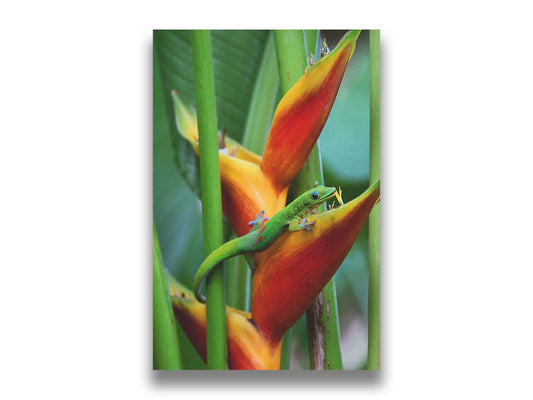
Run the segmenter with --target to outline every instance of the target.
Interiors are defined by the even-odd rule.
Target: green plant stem
[[[203,232],[205,253],[209,254],[223,243],[223,236],[221,192],[218,146],[215,91],[212,56],[211,35],[209,31],[203,30],[192,31],[192,40],[197,111],[199,138],[199,150],[201,185]],[[224,293],[224,277],[222,268],[216,268],[207,279],[207,365],[208,369],[225,369],[227,352],[226,315]]]
[[[250,269],[244,256],[237,256],[228,260],[226,266],[227,304],[232,307],[248,312],[250,311],[251,291],[250,293],[251,275]],[[233,233],[230,237],[230,240],[234,239],[238,236]]]
[[[275,47],[273,33],[270,33],[266,43],[253,92],[242,141],[243,146],[252,151],[258,154],[262,154],[266,138],[269,130],[271,117],[275,106],[277,93],[279,85],[279,80]]]
[[[371,212],[369,218],[369,288],[368,311],[368,354],[367,369],[375,370],[380,368],[380,204],[378,203]],[[380,30],[370,30],[370,38],[370,131],[370,185],[380,178]]]
[[[274,35],[280,80],[281,89],[283,96],[303,74],[307,65],[305,50],[305,45],[303,31],[299,30],[275,30]]]
[[[283,335],[282,344],[280,362],[280,370],[290,370],[291,344],[292,346],[292,327]]]
[[[269,128],[270,120],[274,109],[279,83],[278,73],[273,34],[270,33],[266,43],[253,92],[242,141],[244,147],[258,154],[262,154],[265,141]],[[250,311],[251,289],[251,272],[244,256],[238,256],[228,261],[227,271],[228,289],[227,295],[228,299],[228,305],[246,311]]]
[[[332,279],[326,286],[310,308],[306,315],[309,336],[311,367],[315,369],[342,369],[342,362],[340,344],[340,339],[335,291],[335,286]],[[279,69],[281,90],[284,95],[291,88],[304,72],[307,64],[304,36],[303,31],[275,31],[275,38]],[[291,187],[294,194],[299,194],[319,184],[323,184],[322,168],[318,141],[300,172],[293,182]],[[292,335],[290,330],[284,335],[281,358],[281,365],[282,369],[288,369],[290,364],[290,339]],[[305,35],[309,53],[315,53],[316,45],[311,49],[318,39],[318,32],[306,31]]]
[[[319,30],[304,30],[304,36],[306,47],[306,55],[308,59],[312,56],[315,60],[319,58],[318,50],[318,46]]]
[[[181,357],[178,343],[177,328],[170,299],[168,292],[168,288],[159,243],[155,226],[153,226],[153,349],[154,369],[163,370],[175,370],[182,369]]]

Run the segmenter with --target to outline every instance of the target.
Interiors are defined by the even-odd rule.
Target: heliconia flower
[[[280,369],[281,337],[304,313],[339,267],[355,241],[373,207],[380,200],[380,185],[378,181],[357,198],[337,208],[314,214],[309,219],[315,223],[310,231],[286,232],[266,252],[254,253],[255,269],[252,296],[252,314],[226,307],[228,348],[228,365],[230,369]],[[199,353],[206,360],[206,310],[205,305],[195,300],[192,292],[180,285],[169,275],[167,279],[169,284],[169,290],[176,317]]]
[[[228,368],[236,370],[274,370],[280,368],[281,343],[274,344],[268,340],[254,324],[251,320],[251,314],[227,306],[226,311],[228,349]],[[191,292],[175,281],[171,276],[167,275],[170,296],[175,314],[181,326],[202,358],[206,361],[206,305],[195,300]]]
[[[313,215],[311,219],[314,223],[313,230],[286,233],[267,251],[254,254],[255,264],[251,314],[227,307],[228,366],[232,369],[280,369],[281,336],[301,316],[339,267],[361,229],[372,207],[379,200],[379,182],[358,198],[336,209]],[[304,74],[283,97],[276,110],[263,157],[249,151],[219,131],[219,154],[224,214],[239,237],[249,232],[249,223],[261,210],[270,218],[285,206],[289,184],[301,168],[320,134],[332,107],[347,64],[354,51],[355,43],[360,31],[352,31],[345,35],[334,50],[307,68]],[[169,279],[169,288],[175,314],[183,328],[204,360],[206,356],[206,306],[196,301],[190,293]],[[190,142],[194,150],[198,153],[198,129],[195,113],[182,102],[177,91],[172,91],[176,120],[179,133]]]
[[[308,67],[303,75],[283,97],[277,107],[266,144],[261,167],[264,172],[277,185],[284,187],[289,184],[299,171],[310,153],[325,124],[338,91],[346,67],[354,51],[356,42],[361,31],[349,31],[340,41],[334,50]]]
[[[309,220],[314,222],[312,229],[285,233],[266,251],[254,254],[255,268],[252,293],[252,319],[271,342],[275,343],[281,339],[283,334],[302,316],[340,266],[356,239],[373,207],[380,200],[380,182],[378,181],[358,197],[339,207],[313,215]]]
[[[320,134],[329,114],[339,88],[346,66],[353,53],[360,31],[350,31],[341,40],[335,49],[308,67],[304,74],[284,96],[276,109],[263,157],[249,151],[222,133],[219,133],[219,152],[222,189],[223,211],[231,226],[239,237],[249,232],[249,223],[261,211],[265,211],[266,216],[272,216],[285,206],[287,193],[289,184],[301,168]],[[187,107],[179,97],[177,91],[172,91],[177,126],[180,134],[190,142],[198,154],[198,131],[195,113]]]

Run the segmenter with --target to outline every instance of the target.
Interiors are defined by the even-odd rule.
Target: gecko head
[[[331,197],[335,196],[336,188],[332,187],[327,187],[320,185],[304,193],[304,200],[307,205],[315,207],[321,204]]]

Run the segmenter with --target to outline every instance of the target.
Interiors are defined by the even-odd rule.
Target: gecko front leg
[[[248,222],[248,225],[251,226],[250,232],[260,229],[262,227],[263,221],[267,221],[269,218],[265,216],[263,216],[265,212],[263,209],[256,217],[254,220]]]
[[[311,226],[315,225],[313,221],[308,221],[308,219],[304,217],[301,221],[301,223],[299,219],[294,219],[290,221],[289,226],[289,231],[294,232],[302,230],[306,229],[304,230],[311,231]]]

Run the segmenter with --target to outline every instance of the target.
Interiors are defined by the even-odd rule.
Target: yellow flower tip
[[[224,145],[227,149],[227,155],[235,157],[235,158],[250,162],[258,166],[261,165],[262,157],[255,153],[247,149],[236,141],[225,135],[224,140]]]
[[[339,187],[339,188],[335,194],[336,197],[339,203],[339,205],[343,205],[344,203],[342,199],[342,190],[340,186]]]
[[[329,49],[327,45],[326,39],[324,36],[323,40],[321,52],[321,55],[325,55],[329,53]]]
[[[177,90],[172,90],[171,94],[173,101],[176,125],[179,133],[193,145],[193,148],[198,142],[198,128],[196,114],[193,110],[186,105],[180,97]],[[194,151],[198,151],[196,147]]]
[[[166,278],[170,297],[179,298],[185,298],[194,299],[194,293],[178,281],[167,271],[165,271]]]

